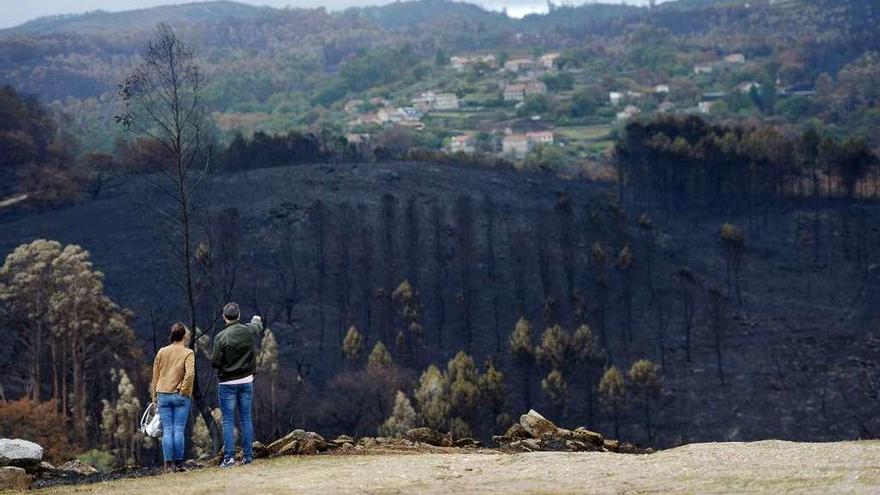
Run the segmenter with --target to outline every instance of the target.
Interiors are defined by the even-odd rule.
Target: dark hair
[[[238,320],[240,316],[240,308],[238,304],[234,302],[230,302],[225,305],[223,309],[223,315],[227,320],[232,321]]]
[[[181,322],[177,322],[171,326],[169,338],[169,343],[173,343],[182,341],[185,337],[187,332],[185,325]]]

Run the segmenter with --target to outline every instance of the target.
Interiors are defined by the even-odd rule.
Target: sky
[[[88,12],[100,9],[108,11],[121,11],[177,3],[185,3],[193,0],[0,0],[0,28],[15,26],[38,17],[56,15]],[[246,3],[279,7],[316,7],[323,6],[331,10],[342,9],[353,6],[374,5],[388,3],[394,0],[237,0]],[[500,10],[506,7],[509,16],[518,17],[531,13],[546,11],[546,0],[470,0],[492,10]],[[556,0],[558,4],[568,3],[579,4],[587,0],[576,0],[560,1]],[[625,0],[602,0],[609,3],[621,3]],[[639,4],[642,0],[627,0],[631,4]]]

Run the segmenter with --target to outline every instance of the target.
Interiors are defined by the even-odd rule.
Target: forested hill
[[[4,35],[44,35],[62,33],[71,33],[87,35],[128,34],[152,30],[159,21],[177,25],[203,24],[225,22],[238,22],[255,19],[272,13],[275,10],[227,0],[212,1],[187,3],[179,5],[171,5],[113,13],[99,10],[79,15],[66,15],[43,17],[25,23],[19,26],[0,31]]]
[[[818,104],[803,96],[782,103],[779,110],[764,105],[761,116],[780,115],[795,124],[814,117],[828,124],[867,129],[877,117],[866,110],[875,99],[868,90],[832,92],[862,76],[871,78],[875,64],[870,54],[880,49],[877,6],[869,0],[801,0],[737,2],[664,2],[654,8],[612,5],[553,6],[547,14],[514,19],[469,4],[442,0],[423,0],[332,12],[321,9],[265,9],[228,1],[187,4],[115,13],[104,12],[40,19],[0,32],[0,84],[9,84],[23,94],[35,94],[67,115],[86,148],[113,149],[112,117],[116,86],[131,69],[157,22],[168,22],[195,48],[208,83],[204,100],[227,139],[234,131],[279,133],[328,125],[332,128],[352,127],[342,105],[349,100],[379,96],[400,105],[427,90],[456,93],[464,110],[488,110],[470,121],[429,120],[426,140],[435,148],[453,132],[480,127],[479,119],[503,129],[513,110],[502,97],[502,88],[515,75],[485,68],[456,72],[448,61],[453,56],[494,56],[497,69],[508,59],[557,51],[559,76],[542,77],[551,94],[537,113],[560,126],[614,120],[615,110],[603,95],[627,89],[638,95],[661,82],[673,88],[668,100],[682,109],[696,106],[704,93],[730,92],[723,117],[749,118],[751,102],[737,97],[736,85],[753,81],[817,91]],[[747,62],[735,70],[718,70],[710,77],[692,74],[692,68],[734,53],[742,54]],[[378,69],[364,78],[364,67]]]

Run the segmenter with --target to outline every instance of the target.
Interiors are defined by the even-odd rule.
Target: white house
[[[735,88],[736,91],[743,94],[749,94],[753,89],[757,90],[760,89],[761,85],[754,81],[746,81],[748,82],[743,82],[737,85]]]
[[[353,99],[346,102],[344,106],[344,111],[349,114],[356,113],[359,107],[364,104],[364,100],[360,99]]]
[[[609,97],[610,103],[614,106],[615,106],[619,105],[623,97],[623,94],[619,92],[609,92]]]
[[[728,55],[724,57],[724,62],[731,64],[742,64],[746,62],[746,58],[744,54],[740,53],[734,53]]]
[[[492,68],[497,66],[495,55],[489,54],[488,55],[464,56],[454,56],[450,58],[450,66],[458,71],[462,71],[472,65],[479,63],[484,63]]]
[[[370,133],[350,133],[346,135],[346,139],[349,144],[359,145],[364,144],[370,141],[371,137]]]
[[[473,135],[469,134],[462,134],[450,138],[447,144],[447,148],[449,152],[454,153],[458,152],[473,153],[475,150],[476,141]]]
[[[532,59],[528,58],[518,58],[516,59],[512,59],[505,62],[504,67],[507,70],[511,72],[518,72],[524,70],[530,69],[534,67],[535,63]]]
[[[693,67],[693,71],[695,75],[700,75],[711,74],[715,68],[710,64],[698,64]]]
[[[715,102],[711,101],[701,101],[698,105],[698,109],[699,113],[706,114],[710,113],[713,106]]]
[[[459,100],[457,96],[453,93],[440,93],[436,95],[433,107],[433,109],[438,110],[455,110],[459,108]]]
[[[656,94],[667,94],[671,91],[669,85],[663,84],[659,84],[654,86],[653,91]]]
[[[622,112],[618,112],[616,115],[617,122],[624,122],[630,119],[636,115],[640,113],[640,109],[633,105],[627,105]]]
[[[528,96],[534,94],[547,94],[547,86],[543,82],[537,81],[529,81],[522,83],[514,83],[506,85],[504,89],[504,101],[523,101]]]
[[[553,131],[533,131],[522,134],[509,134],[505,135],[502,141],[502,152],[507,155],[511,155],[517,158],[522,158],[537,145],[546,144],[552,144],[554,141]]]
[[[413,107],[421,111],[438,110],[455,110],[459,108],[459,101],[457,96],[452,93],[435,93],[430,91],[420,94],[419,96],[412,98]]]
[[[514,157],[521,158],[527,154],[530,148],[528,137],[524,134],[512,134],[508,135],[505,135],[502,141],[502,152],[506,155],[513,155]]]
[[[461,71],[465,69],[469,65],[474,62],[470,57],[462,56],[452,56],[450,59],[450,63],[451,67],[457,70]]]
[[[512,84],[507,84],[504,88],[503,97],[505,101],[522,101],[524,98],[525,84],[519,83],[514,83]]]
[[[535,131],[526,133],[526,135],[533,146],[539,144],[552,144],[554,141],[554,135],[552,131]]]
[[[543,66],[548,69],[553,69],[555,65],[556,60],[560,58],[560,53],[553,52],[555,53],[549,53],[542,55],[539,59],[539,63]]]

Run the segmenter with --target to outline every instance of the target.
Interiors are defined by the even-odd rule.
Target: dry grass
[[[489,452],[478,453],[399,455],[335,455],[279,458],[225,471],[212,468],[195,472],[85,486],[48,489],[45,494],[85,493],[90,494],[128,493],[161,494],[257,494],[308,493],[331,494],[367,493],[378,494],[407,493],[671,493],[689,494],[734,493],[880,493],[880,442],[801,443],[767,441],[750,443],[695,444],[644,456],[620,455],[604,453],[539,453],[507,455]]]

